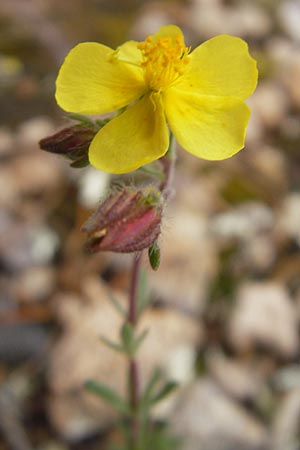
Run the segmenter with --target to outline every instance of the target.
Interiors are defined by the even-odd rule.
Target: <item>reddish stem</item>
[[[135,357],[132,357],[129,361],[129,368],[130,404],[131,408],[130,439],[130,450],[138,450],[138,445],[140,433],[139,410],[138,412],[139,400],[139,369]],[[138,290],[138,283],[141,264],[142,254],[141,252],[135,256],[133,263],[131,278],[129,298],[128,321],[134,329],[136,327],[138,318],[137,304],[138,296],[137,298]]]

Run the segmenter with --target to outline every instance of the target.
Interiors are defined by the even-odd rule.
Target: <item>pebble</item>
[[[91,209],[95,208],[106,193],[109,187],[110,175],[95,168],[89,165],[80,175],[78,179],[79,187],[79,201],[81,205],[87,208]]]
[[[49,345],[49,337],[47,331],[42,326],[34,324],[23,324],[15,324],[9,325],[1,324],[0,331],[0,360],[12,364],[20,363],[34,358],[38,359],[42,358]]]
[[[271,230],[274,225],[274,215],[272,209],[265,204],[253,201],[243,203],[239,206],[226,212],[218,214],[212,220],[211,228],[213,235],[222,240],[238,239],[247,241],[252,237]]]
[[[52,134],[57,130],[53,122],[50,118],[42,116],[39,116],[28,119],[21,124],[17,130],[16,137],[19,144],[20,151],[25,147],[32,146],[32,145],[36,146],[41,139],[46,137]]]
[[[280,2],[277,12],[278,19],[285,32],[293,39],[298,42],[300,42],[300,29],[299,25],[300,21],[300,4],[298,0],[287,0]]]
[[[189,23],[195,34],[199,34],[208,38],[210,38],[216,35],[225,33],[243,37],[250,37],[258,39],[267,35],[271,29],[272,23],[270,18],[266,11],[258,5],[252,5],[251,3],[235,4],[234,7],[224,5],[219,1],[212,1],[194,0],[191,5],[189,12]]]
[[[0,247],[2,263],[6,269],[13,272],[23,270],[31,266],[45,264],[50,262],[54,256],[59,243],[57,234],[51,229],[45,225],[27,224],[21,222],[12,225],[9,229],[7,227],[2,234],[2,238],[0,241]]]
[[[299,350],[297,311],[284,287],[276,282],[248,282],[241,286],[238,291],[234,310],[232,314],[228,329],[229,338],[232,345],[237,351],[244,352],[254,349],[257,344],[261,345],[270,350],[271,349],[284,358],[289,358],[296,355]]]
[[[296,192],[290,192],[283,200],[281,206],[278,213],[277,230],[279,231],[289,238],[295,240],[300,246],[300,231],[299,227],[300,219],[300,193]]]
[[[267,449],[267,433],[263,426],[259,422],[228,396],[224,392],[217,384],[207,377],[193,383],[183,392],[172,417],[171,424],[174,434],[183,439],[183,450],[230,450],[235,448],[246,450],[260,450]]]
[[[244,260],[247,268],[254,272],[264,272],[270,269],[276,260],[277,254],[277,249],[274,240],[274,238],[269,234],[252,237],[244,243],[242,250],[242,257]]]
[[[253,96],[249,98],[248,103],[252,112],[252,115],[257,116],[266,128],[273,128],[278,127],[286,115],[288,108],[288,99],[286,94],[281,85],[274,81],[261,81],[258,86]]]
[[[40,194],[47,193],[54,195],[57,190],[58,186],[62,186],[64,180],[66,175],[63,165],[63,161],[55,155],[52,155],[42,151],[37,148],[35,151],[28,152],[17,157],[10,166],[9,172],[21,197],[22,196],[30,194]]]
[[[1,158],[10,155],[13,148],[14,139],[12,134],[8,128],[4,127],[0,127],[0,156]]]
[[[150,286],[154,293],[154,297],[159,299],[167,303],[178,306],[182,310],[188,311],[198,315],[203,309],[207,298],[207,292],[210,282],[213,278],[217,270],[217,262],[214,243],[209,234],[208,229],[208,222],[204,217],[188,208],[180,206],[176,203],[166,211],[162,227],[161,246],[161,265],[157,272],[150,271],[149,278]]]
[[[299,446],[299,434],[300,408],[300,388],[295,388],[288,391],[281,400],[280,405],[275,415],[272,426],[272,450],[298,450]]]
[[[15,281],[14,286],[14,292],[19,301],[26,303],[36,302],[40,302],[46,300],[54,291],[55,287],[55,272],[53,268],[45,266],[32,266],[23,271]]]
[[[251,367],[251,365],[246,363],[242,363],[232,358],[228,358],[218,350],[210,350],[207,355],[206,360],[209,372],[214,379],[222,388],[226,392],[232,397],[240,401],[255,400],[261,392],[262,386],[262,377],[257,372],[255,366]]]

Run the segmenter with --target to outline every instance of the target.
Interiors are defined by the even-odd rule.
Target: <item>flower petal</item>
[[[118,60],[123,61],[130,64],[136,65],[140,65],[142,61],[142,54],[140,50],[138,47],[139,42],[131,40],[126,42],[118,47],[115,53]]]
[[[83,43],[76,46],[70,51],[60,69],[56,83],[56,98],[57,102],[61,108],[69,112],[73,112],[85,114],[99,114],[113,111],[122,107],[128,104],[139,97],[144,91],[144,83],[142,71],[137,67],[121,62],[115,57],[115,51],[108,47],[97,43]]]
[[[238,97],[243,100],[250,96],[256,87],[258,75],[256,65],[256,61],[250,56],[246,42],[237,37],[226,35],[219,35],[207,41],[196,48],[190,55],[189,62],[183,75],[178,81],[177,86],[182,89],[194,90],[203,95],[228,96]]]
[[[199,157],[209,160],[221,160],[232,156],[244,147],[245,132],[249,117],[250,111],[246,104],[234,97],[211,97],[179,91],[178,89],[172,88],[165,93],[165,104],[167,119],[171,129],[180,145],[189,152]]]
[[[171,24],[167,25],[164,25],[160,27],[152,37],[153,37],[154,41],[161,38],[170,37],[174,39],[174,40],[179,36],[181,36],[183,41],[184,41],[184,37],[182,32],[180,28],[178,26]]]
[[[125,173],[134,170],[163,156],[167,151],[169,139],[168,131],[162,105],[161,96],[158,94],[147,94],[140,100],[117,117],[113,119],[98,132],[90,145],[89,154],[90,163],[97,168],[112,173]]]

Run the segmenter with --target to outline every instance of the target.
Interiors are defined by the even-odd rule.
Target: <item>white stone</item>
[[[299,42],[300,42],[300,4],[299,0],[286,0],[279,3],[278,12],[278,17],[280,22],[284,29],[289,35],[290,37]]]
[[[245,449],[258,450],[262,449],[266,443],[267,439],[266,433],[262,425],[261,425],[239,405],[228,397],[217,385],[217,384],[206,378],[195,382],[183,393],[172,418],[171,422],[173,433],[180,436],[183,441],[183,450],[221,450],[245,448]]]
[[[274,216],[272,210],[265,204],[257,202],[249,202],[240,205],[235,209],[216,215],[212,222],[211,229],[214,235],[221,239],[230,239],[235,238],[248,240],[250,238],[261,232],[269,230],[274,226]]]
[[[237,298],[235,308],[232,315],[228,331],[230,340],[234,348],[240,351],[246,351],[254,347],[259,344],[272,349],[284,357],[290,357],[296,354],[299,350],[298,327],[298,320],[296,307],[292,302],[287,292],[281,285],[274,282],[248,282],[241,286],[237,294]]]
[[[300,220],[300,194],[297,192],[291,192],[283,201],[279,213],[277,229],[292,239],[295,239],[300,245],[300,226],[299,228]]]
[[[101,171],[90,166],[81,173],[79,180],[79,200],[81,204],[87,208],[93,208],[97,206],[97,205],[104,195],[108,187],[110,176],[109,174]]]

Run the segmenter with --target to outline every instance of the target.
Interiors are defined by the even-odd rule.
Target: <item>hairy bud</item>
[[[89,146],[97,131],[93,126],[89,127],[81,125],[75,125],[64,129],[53,135],[42,139],[39,143],[41,149],[53,153],[59,154],[66,157],[72,161],[71,166],[74,167],[83,167],[89,164],[88,153]]]
[[[81,230],[87,233],[87,247],[91,252],[104,251],[109,251],[125,253],[140,251],[150,247],[157,239],[160,233],[163,205],[162,205],[160,192],[154,188],[143,190],[126,187],[119,191],[111,193],[100,205]]]

